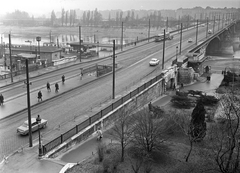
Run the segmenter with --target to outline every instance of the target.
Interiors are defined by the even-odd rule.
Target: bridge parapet
[[[240,20],[236,21],[235,21],[230,24],[219,31],[212,35],[204,41],[202,42],[201,43],[190,50],[189,49],[188,55],[192,56],[193,58],[193,60],[199,61],[203,61],[205,56],[205,49],[208,44],[214,39],[217,37],[220,39],[219,35],[220,35],[231,28],[233,26],[239,22],[240,22]],[[183,61],[183,65],[187,66],[186,65],[189,59],[189,56],[187,56]]]

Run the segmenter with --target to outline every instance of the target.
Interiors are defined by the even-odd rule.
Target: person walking
[[[80,80],[82,80],[83,74],[81,69],[80,72]]]
[[[63,74],[62,76],[62,81],[63,85],[65,81],[65,76]]]
[[[4,99],[3,95],[1,93],[0,95],[0,106],[3,105]]]
[[[38,102],[41,101],[42,101],[42,94],[40,90],[38,93]]]
[[[59,86],[57,82],[55,85],[55,92],[58,92],[59,88]]]
[[[50,83],[48,81],[46,85],[48,91],[51,92]]]
[[[101,140],[103,137],[103,135],[101,130],[100,127],[97,131],[97,140]]]

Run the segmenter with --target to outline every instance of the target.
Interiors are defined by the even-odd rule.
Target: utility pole
[[[150,33],[150,17],[149,19],[149,23],[148,36],[148,41],[149,43]]]
[[[189,27],[189,18],[190,18],[188,14],[187,26],[187,31]]]
[[[219,13],[218,24],[218,32],[220,28],[220,15]]]
[[[121,36],[121,52],[123,49],[123,23],[122,21],[122,25]]]
[[[9,34],[9,49],[10,63],[10,73],[11,79],[11,83],[13,83],[13,77],[12,72],[13,74],[12,67],[12,62],[11,49],[11,34]]]
[[[79,26],[79,59],[81,63],[81,26]]]
[[[178,34],[180,31],[180,16],[178,16]]]
[[[59,40],[57,36],[57,45],[59,49]]]
[[[30,86],[29,79],[29,75],[28,64],[28,60],[26,57],[25,61],[26,65],[26,77],[27,93],[27,97],[28,113],[28,121],[29,127],[28,125],[29,135],[29,147],[32,147],[32,133],[31,118],[31,112],[30,97],[30,91],[29,84]]]
[[[166,30],[168,33],[168,18],[167,16],[166,25]]]
[[[196,34],[196,46],[198,42],[198,19],[197,21]]]
[[[164,28],[164,33],[163,46],[163,51],[162,64],[162,69],[164,69],[164,63],[165,59],[164,61],[165,57],[165,30]]]
[[[215,27],[215,17],[214,15],[213,27],[213,33],[214,35]]]
[[[51,29],[50,32],[50,45],[52,41],[51,40]]]
[[[180,46],[179,55],[181,55],[181,51],[182,43],[182,24],[181,22],[181,26],[180,39]]]
[[[112,88],[113,86],[112,91],[112,99],[115,99],[115,40],[113,40],[113,83]]]
[[[208,36],[208,16],[207,18],[207,22],[206,35],[206,39]]]
[[[222,29],[224,25],[224,13],[222,16]]]

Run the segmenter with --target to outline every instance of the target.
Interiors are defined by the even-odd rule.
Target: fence
[[[123,104],[138,94],[143,91],[151,85],[156,82],[160,80],[163,76],[162,72],[161,74],[155,77],[149,81],[145,83],[139,87],[132,91],[127,94],[110,105],[100,111],[92,116],[88,118],[88,119],[72,128],[73,129],[68,130],[66,133],[62,134],[48,143],[44,145],[43,146],[43,154],[45,154],[50,151],[54,148],[58,146],[70,138],[84,129],[90,125],[94,123],[107,114]],[[94,132],[94,128],[92,128],[88,130],[80,137],[80,141],[79,142],[83,140],[93,133]]]

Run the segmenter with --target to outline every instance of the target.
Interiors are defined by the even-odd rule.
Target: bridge
[[[222,29],[215,33],[209,36],[208,33],[206,37],[207,37],[205,41],[202,42],[190,50],[189,51],[188,57],[187,57],[183,60],[183,64],[185,64],[185,66],[190,59],[196,62],[200,62],[204,61],[205,58],[209,56],[215,56],[224,53],[223,51],[223,47],[227,45],[232,45],[231,37],[232,37],[238,28],[239,31],[240,27],[240,20],[234,20],[229,23],[229,24],[224,26]],[[237,46],[235,46],[236,50],[240,48],[240,44],[239,42],[235,42],[237,43]]]

